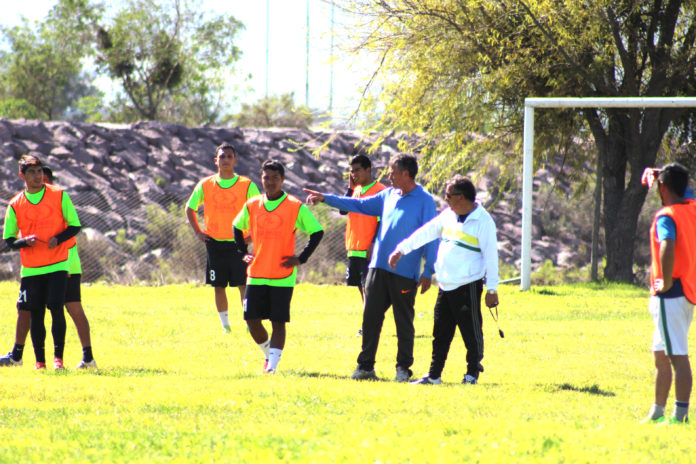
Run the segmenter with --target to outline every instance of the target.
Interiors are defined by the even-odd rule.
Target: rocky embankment
[[[214,156],[216,146],[224,142],[233,143],[238,153],[236,171],[249,177],[260,186],[260,164],[270,158],[281,160],[287,168],[285,190],[303,199],[302,187],[308,186],[324,191],[343,193],[346,186],[344,175],[348,169],[348,160],[371,143],[356,132],[345,131],[335,134],[293,129],[250,129],[211,127],[194,127],[154,122],[141,122],[130,125],[120,125],[10,120],[0,118],[0,206],[4,211],[8,201],[23,188],[23,182],[17,175],[17,161],[23,153],[38,152],[46,164],[54,170],[58,184],[67,188],[75,205],[88,238],[100,238],[100,247],[112,248],[103,252],[104,256],[115,253],[122,257],[117,262],[125,263],[129,249],[123,243],[148,230],[148,205],[158,205],[164,209],[183,207],[197,181],[215,171]],[[498,223],[501,259],[513,265],[520,257],[521,202],[518,195],[505,195],[491,212]],[[588,257],[578,252],[578,238],[563,242],[543,235],[543,231],[535,224],[533,262],[538,263],[548,260],[560,265],[575,265],[585,263]],[[390,156],[397,153],[398,137],[387,138],[371,157],[377,167],[385,167]],[[8,277],[17,271],[15,253],[1,255],[4,268],[1,277]],[[494,186],[494,176],[480,184],[482,200],[487,198],[486,191]],[[547,182],[551,174],[542,171],[536,178],[537,183]],[[148,249],[158,245],[139,243],[141,254],[154,251]],[[313,151],[323,145],[318,158]],[[341,244],[343,237],[332,239]],[[121,243],[116,243],[121,230]],[[151,262],[157,255],[148,258]]]

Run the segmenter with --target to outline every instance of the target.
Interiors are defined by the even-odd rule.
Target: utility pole
[[[309,50],[310,42],[310,28],[309,5],[309,0],[307,0],[306,3],[306,60],[305,99],[305,105],[309,108],[309,60],[310,48]]]
[[[270,0],[266,0],[266,8],[267,12],[266,23],[266,45],[265,68],[266,73],[265,76],[265,97],[268,98],[269,86],[269,57],[270,19]]]

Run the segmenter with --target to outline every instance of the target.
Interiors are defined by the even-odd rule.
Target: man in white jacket
[[[470,180],[461,176],[456,176],[447,183],[445,197],[449,207],[400,243],[389,257],[389,264],[393,269],[401,257],[434,240],[440,240],[435,267],[435,272],[439,285],[439,292],[434,310],[433,349],[429,374],[411,383],[420,384],[440,384],[442,372],[455,331],[458,325],[467,350],[467,370],[462,384],[476,384],[482,368],[480,362],[483,357],[483,342],[481,306],[484,279],[486,288],[485,305],[490,308],[498,305],[497,287],[499,278],[496,226],[488,212],[479,204],[475,202],[476,190]]]

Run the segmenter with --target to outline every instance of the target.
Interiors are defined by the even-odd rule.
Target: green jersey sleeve
[[[64,219],[68,226],[76,226],[81,227],[77,212],[68,194],[64,190],[62,197],[62,211]]]
[[[297,218],[295,227],[305,232],[309,235],[319,231],[323,230],[323,228],[319,222],[306,205],[302,204],[300,207]]]
[[[204,200],[203,191],[203,183],[202,181],[197,184],[192,193],[188,201],[187,206],[191,209],[195,211],[200,207]]]
[[[3,239],[5,239],[18,236],[19,232],[16,216],[12,207],[8,205],[5,216],[4,223]]]
[[[252,181],[249,186],[248,188],[247,195],[247,199],[257,196],[261,194],[258,188],[254,182]]]
[[[233,224],[235,228],[245,231],[249,230],[250,225],[249,224],[249,211],[246,204],[245,204],[241,211],[235,219]]]

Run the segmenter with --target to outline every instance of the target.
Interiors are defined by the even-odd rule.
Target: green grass
[[[243,325],[237,292],[229,292],[233,333],[224,336],[214,309],[212,289],[197,286],[129,287],[95,285],[83,288],[83,299],[90,322],[98,372],[34,372],[31,344],[26,345],[24,367],[0,369],[0,462],[379,462],[383,463],[434,462],[512,462],[585,463],[608,462],[692,462],[693,425],[664,427],[637,424],[653,402],[653,371],[650,344],[653,326],[647,311],[647,291],[629,286],[556,286],[521,293],[514,287],[501,287],[500,324],[507,338],[500,339],[490,316],[484,313],[485,371],[476,387],[461,385],[465,351],[458,333],[453,343],[441,386],[417,386],[393,383],[396,342],[392,313],[388,311],[378,354],[376,370],[381,382],[357,382],[349,380],[359,349],[360,303],[356,288],[304,285],[296,287],[286,347],[276,376],[261,375],[262,356]],[[418,297],[416,311],[415,376],[428,372],[435,289]],[[6,302],[0,328],[6,348],[10,348],[14,331],[17,283],[0,283],[0,297]],[[82,354],[73,324],[69,322],[65,364],[73,367]]]

